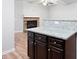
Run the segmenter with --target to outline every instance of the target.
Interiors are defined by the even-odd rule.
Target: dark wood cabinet
[[[47,48],[46,43],[43,43],[39,41],[35,41],[35,59],[47,59]]]
[[[34,59],[34,34],[32,32],[28,32],[28,56],[31,58],[29,59]]]
[[[56,47],[54,49],[53,45],[52,47],[49,47],[48,52],[48,59],[64,59],[64,52],[59,50],[56,50],[60,48],[55,49]]]
[[[56,51],[51,48],[49,53],[48,54],[48,59],[65,59],[63,57],[63,53],[62,53],[58,51]]]
[[[72,35],[71,37],[66,40],[64,40],[60,38],[53,37],[41,34],[33,32],[28,32],[28,54],[30,58],[31,59],[76,59],[76,34]]]
[[[31,58],[29,59],[34,59],[34,44],[32,40],[28,40],[29,45],[28,48],[28,56]]]
[[[48,37],[48,59],[65,59],[64,56],[64,40],[63,40],[56,38],[52,37]]]

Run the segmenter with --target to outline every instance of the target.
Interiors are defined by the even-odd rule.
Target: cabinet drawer
[[[37,34],[36,32],[35,36],[35,40],[40,40],[38,41],[46,42],[47,40],[46,41],[46,36],[41,34]]]
[[[35,40],[35,44],[38,45],[47,46],[47,44],[37,40]]]
[[[51,45],[49,45],[49,48],[57,52],[61,53],[62,52],[63,54],[64,50],[65,49],[62,49],[55,47]]]
[[[64,48],[64,40],[59,39],[50,37],[48,39],[49,44],[62,49]]]

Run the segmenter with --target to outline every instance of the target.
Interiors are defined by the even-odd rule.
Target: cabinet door
[[[31,58],[29,59],[34,59],[34,33],[30,32],[28,32],[28,56]]]
[[[53,48],[49,48],[48,51],[48,59],[64,59],[64,55],[63,52],[57,50]]]
[[[36,41],[35,44],[35,59],[47,59],[47,49],[46,44],[39,41]]]
[[[34,45],[32,40],[28,40],[28,56],[31,58],[29,59],[34,59]]]

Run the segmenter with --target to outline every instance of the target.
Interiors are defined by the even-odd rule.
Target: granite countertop
[[[70,29],[60,28],[52,28],[46,27],[48,28],[40,27],[35,27],[37,28],[31,28],[26,30],[29,31],[30,31],[38,33],[47,35],[59,38],[66,40],[75,33],[77,32],[76,29],[72,29],[68,30]]]
[[[25,30],[35,32],[37,33],[44,34],[46,35],[55,37],[60,38],[66,40],[71,36],[77,32],[77,26],[76,22],[73,22],[69,21],[71,22],[67,21],[68,22],[64,21],[47,21],[45,20],[40,27],[33,28],[27,29]]]

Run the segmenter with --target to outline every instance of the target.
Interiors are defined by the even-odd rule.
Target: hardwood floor
[[[27,37],[26,33],[20,32],[16,33],[15,34],[15,51],[2,56],[3,58],[1,59],[29,59],[29,57],[27,55],[27,39],[26,35]]]
[[[2,56],[2,59],[23,59],[19,54],[15,52],[12,52],[7,54]]]

